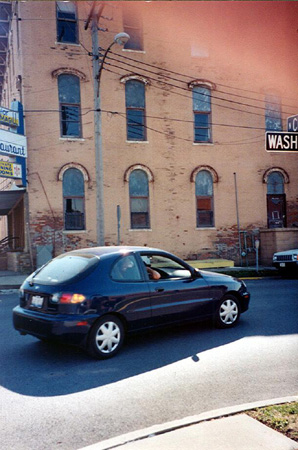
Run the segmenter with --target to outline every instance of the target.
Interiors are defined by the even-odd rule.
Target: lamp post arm
[[[116,42],[112,42],[109,46],[105,51],[99,68],[98,73],[96,79],[97,77],[97,84],[98,82],[97,91],[97,98],[99,95],[99,91],[101,76],[103,70],[103,66],[107,55],[112,47],[115,43]]]

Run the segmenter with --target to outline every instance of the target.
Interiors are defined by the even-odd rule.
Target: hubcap
[[[228,299],[227,300],[223,302],[220,308],[219,315],[220,313],[220,318],[223,323],[227,325],[234,323],[238,316],[238,307],[234,300]]]
[[[106,322],[101,325],[98,330],[96,337],[96,344],[99,350],[103,353],[110,353],[116,349],[119,344],[121,336],[121,331],[117,324],[113,322]]]

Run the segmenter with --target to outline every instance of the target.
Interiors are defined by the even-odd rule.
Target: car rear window
[[[70,282],[86,276],[95,269],[100,259],[94,255],[78,253],[78,254],[73,253],[62,255],[52,260],[44,266],[33,277],[32,281],[43,284],[57,284]]]

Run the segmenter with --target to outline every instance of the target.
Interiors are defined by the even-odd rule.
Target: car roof
[[[139,251],[153,251],[166,253],[168,253],[160,249],[142,246],[101,246],[99,247],[91,247],[74,250],[69,253],[83,253],[92,254],[96,256],[105,256],[117,253],[122,254]]]

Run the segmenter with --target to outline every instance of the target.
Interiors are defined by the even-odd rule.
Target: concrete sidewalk
[[[12,271],[7,270],[5,271],[0,271],[0,290],[13,289],[19,289],[19,288],[23,282],[28,276],[28,274],[23,274]]]
[[[80,450],[108,450],[121,448],[123,450],[298,450],[298,443],[288,438],[282,434],[260,423],[243,412],[252,408],[294,401],[298,401],[298,396],[272,400],[267,402],[257,402],[235,407],[227,408],[186,418],[180,421],[172,422],[123,435],[88,446]]]

